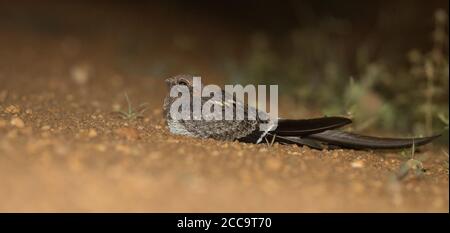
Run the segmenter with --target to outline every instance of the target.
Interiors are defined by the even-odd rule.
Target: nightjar
[[[219,140],[226,140],[230,141],[235,140],[248,143],[259,143],[265,141],[272,141],[284,144],[290,144],[305,145],[317,149],[349,148],[356,149],[398,149],[427,144],[441,134],[428,137],[414,138],[384,138],[362,135],[338,130],[334,130],[352,122],[350,119],[342,117],[324,117],[309,119],[278,119],[275,121],[270,120],[267,113],[246,105],[243,100],[238,99],[234,96],[222,90],[215,90],[221,94],[222,99],[216,100],[216,104],[220,106],[230,106],[236,110],[238,106],[244,109],[244,119],[223,120],[207,120],[210,116],[206,115],[200,116],[200,119],[194,119],[192,100],[190,103],[189,110],[190,117],[184,120],[179,118],[175,119],[171,116],[170,110],[172,105],[179,97],[171,97],[169,92],[164,100],[163,113],[167,123],[167,126],[171,133],[186,136],[202,138],[211,138]],[[195,95],[193,88],[193,75],[179,75],[165,80],[170,90],[173,88],[188,90],[191,96]],[[199,96],[202,107],[212,97],[205,97]],[[264,130],[260,129],[261,124],[271,126]],[[251,118],[250,113],[258,113],[255,117]],[[225,108],[222,108],[222,112],[218,112],[224,115]]]

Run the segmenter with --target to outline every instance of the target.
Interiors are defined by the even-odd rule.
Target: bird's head
[[[192,87],[193,83],[193,76],[191,75],[176,75],[176,76],[166,79],[165,81],[169,89],[176,85],[181,85],[189,87]]]

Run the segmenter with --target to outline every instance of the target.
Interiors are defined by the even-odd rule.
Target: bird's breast
[[[195,136],[195,135],[188,131],[179,121],[171,119],[167,119],[167,124],[169,129],[171,133],[180,135],[191,136]]]

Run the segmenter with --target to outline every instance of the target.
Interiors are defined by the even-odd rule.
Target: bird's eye
[[[189,84],[189,82],[188,81],[184,79],[180,79],[178,82],[179,85],[184,85],[188,86]]]

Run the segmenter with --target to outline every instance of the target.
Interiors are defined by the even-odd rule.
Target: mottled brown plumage
[[[210,120],[212,121],[201,120],[174,120],[170,115],[170,107],[176,98],[171,97],[168,95],[165,99],[163,108],[165,116],[168,122],[169,128],[173,133],[182,132],[179,134],[204,138],[213,138],[219,140],[233,140],[245,137],[257,129],[260,120]],[[193,76],[187,75],[178,75],[173,78],[167,79],[166,82],[170,88],[175,85],[184,85],[188,87],[191,93],[193,92],[192,81]],[[248,119],[247,106],[241,102],[232,99],[224,98],[222,106],[224,102],[228,102],[232,104],[240,104],[244,105],[244,113],[245,119]],[[205,97],[201,97],[201,105],[202,105],[211,98]],[[225,96],[225,92],[222,91],[222,95]],[[191,110],[193,109],[192,102],[191,103]],[[226,108],[222,108],[223,113]]]

